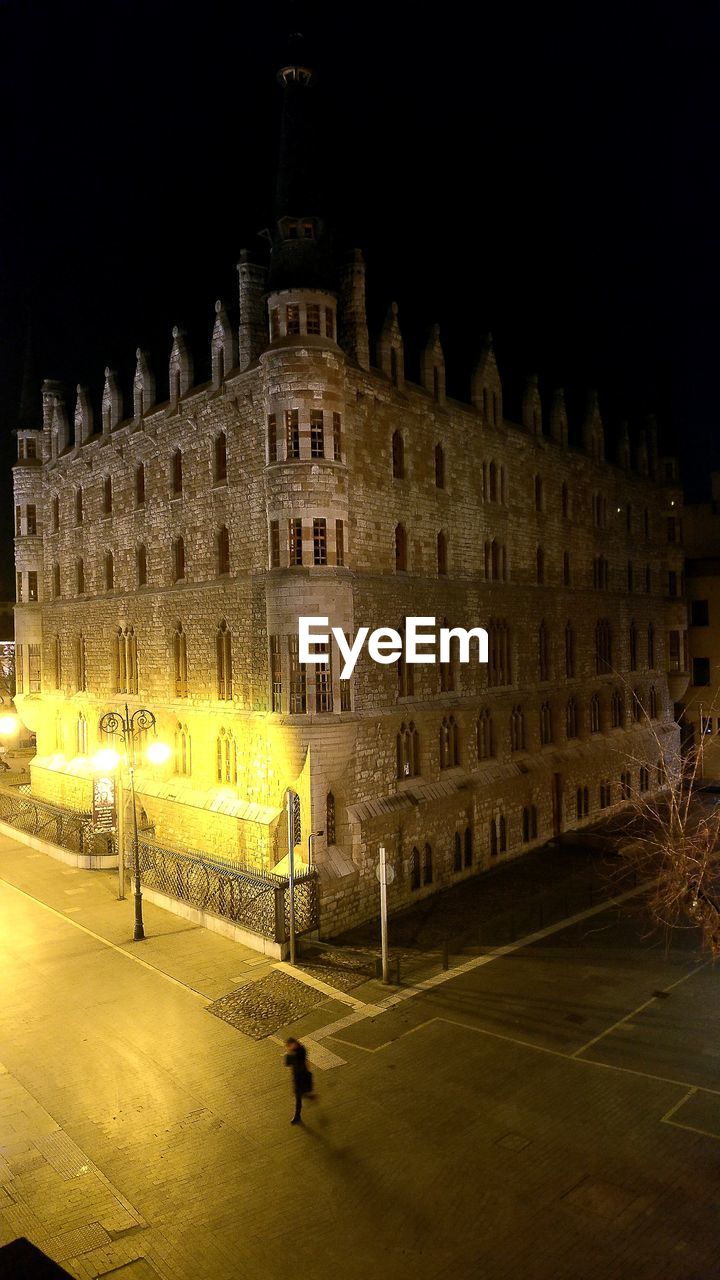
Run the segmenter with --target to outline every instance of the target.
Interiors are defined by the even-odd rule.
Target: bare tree
[[[699,744],[684,749],[681,755],[674,741],[672,752],[666,749],[653,722],[644,715],[657,751],[657,789],[633,789],[626,812],[628,841],[622,848],[623,856],[633,864],[638,876],[648,883],[647,905],[655,922],[668,929],[691,928],[701,930],[701,948],[714,957],[720,956],[720,809],[712,796],[702,790],[703,725]],[[652,767],[646,759],[637,762],[647,772],[644,780],[647,788]]]

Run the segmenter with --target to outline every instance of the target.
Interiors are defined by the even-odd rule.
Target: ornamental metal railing
[[[288,879],[198,853],[170,849],[147,840],[141,840],[139,844],[140,882],[148,888],[221,918],[278,943],[284,943],[289,935],[289,883]],[[310,868],[295,878],[295,930],[298,935],[313,931],[319,924],[318,872]],[[126,864],[130,870],[133,865],[132,848],[126,847]]]
[[[69,810],[30,796],[20,789],[0,785],[0,820],[37,838],[84,855],[112,855],[115,851],[113,840],[110,836],[94,831],[90,814]]]

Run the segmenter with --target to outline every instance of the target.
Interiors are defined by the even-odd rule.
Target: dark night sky
[[[485,332],[492,328],[512,417],[525,373],[539,372],[544,390],[563,382],[576,425],[587,386],[597,384],[609,432],[623,415],[637,422],[648,409],[658,412],[663,446],[681,449],[686,486],[696,497],[720,455],[715,413],[717,160],[716,9],[655,3],[473,6],[369,2],[361,6],[308,4],[304,22],[319,71],[326,132],[321,141],[339,218],[367,254],[371,328],[376,330],[389,300],[397,299],[413,377],[418,348],[433,320],[441,323],[451,393],[467,399],[471,367]],[[150,347],[162,393],[173,323],[189,329],[199,382],[205,377],[214,299],[221,296],[236,307],[236,257],[269,222],[280,93],[273,81],[287,26],[283,7],[104,0],[95,4],[0,0],[0,81],[3,159],[0,175],[0,396],[3,503],[0,572],[10,591],[10,467],[29,314],[35,375],[91,384],[98,402],[106,363],[117,368],[129,393],[136,345]]]

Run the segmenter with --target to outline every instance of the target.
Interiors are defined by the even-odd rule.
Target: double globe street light
[[[127,764],[130,782],[133,830],[134,905],[135,913],[133,938],[136,942],[145,938],[143,921],[138,829],[135,790],[136,744],[149,730],[156,732],[156,717],[152,712],[142,707],[130,714],[127,702],[123,711],[109,711],[100,718],[99,725],[101,735],[118,739],[123,747],[122,755],[110,748],[101,750],[95,757],[97,768],[110,770],[117,768],[120,783],[118,813],[118,851],[120,898],[124,897],[123,879],[124,873],[124,815],[121,765]],[[168,745],[156,740],[149,743],[144,754],[149,762],[156,765],[165,764],[171,753]]]

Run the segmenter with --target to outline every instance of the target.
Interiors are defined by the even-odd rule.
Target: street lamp
[[[136,709],[131,715],[126,703],[123,711],[109,711],[101,717],[99,724],[101,734],[120,738],[123,744],[130,778],[133,829],[134,896],[135,904],[134,941],[143,940],[145,936],[142,912],[142,895],[140,875],[139,846],[134,778],[136,761],[135,740],[151,729],[156,730],[156,718],[152,712],[143,708]],[[146,754],[152,763],[159,764],[168,758],[171,750],[164,744],[156,742],[151,744]],[[119,850],[119,859],[124,859],[124,850],[121,844]]]
[[[17,714],[5,712],[0,714],[0,738],[4,739],[12,736],[18,732],[20,722]],[[7,752],[7,747],[3,741],[0,750],[0,755],[4,756]],[[0,706],[4,705],[6,700],[4,696],[0,695]],[[4,768],[10,768],[3,759],[2,763]]]

